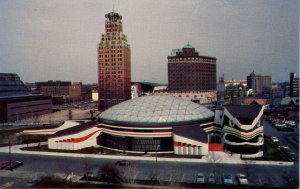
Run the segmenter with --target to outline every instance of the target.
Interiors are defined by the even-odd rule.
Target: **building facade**
[[[225,87],[230,86],[230,85],[233,86],[237,86],[242,85],[243,87],[247,87],[247,80],[235,80],[231,79],[233,80],[226,80],[224,81]]]
[[[53,99],[53,104],[59,104],[67,102],[71,102],[75,100],[82,100],[83,98],[83,86],[81,82],[77,82],[63,81],[58,80],[56,81],[48,80],[50,81],[42,82],[36,82],[36,90],[42,94],[44,95],[51,96]],[[86,96],[90,96],[90,94],[85,94]]]
[[[272,85],[272,81],[271,76],[267,76],[257,75],[253,72],[248,76],[247,77],[247,87],[248,89],[252,89],[255,96],[270,95],[271,93]]]
[[[13,122],[45,114],[52,113],[52,100],[50,96],[41,95],[35,94],[34,95],[29,92],[27,88],[21,80],[17,74],[9,73],[0,73],[0,123]]]
[[[299,77],[296,77],[296,73],[290,73],[290,97],[299,97]]]
[[[170,91],[182,92],[199,91],[216,91],[216,58],[212,57],[204,56],[200,56],[192,45],[188,44],[181,49],[176,49],[172,51],[170,56],[168,56],[168,86]]]
[[[98,109],[102,111],[114,105],[129,99],[131,98],[131,51],[130,46],[127,42],[127,36],[123,33],[122,16],[115,12],[111,12],[105,15],[106,20],[105,23],[105,33],[101,35],[101,40],[98,46],[98,92],[99,96],[98,101]]]
[[[252,158],[261,157],[263,154],[263,145],[264,143],[263,132],[264,134],[262,118],[264,107],[256,104],[253,105],[228,105],[223,108],[223,110],[217,110],[215,113],[215,128],[211,128],[215,138],[221,138],[222,142],[226,151],[233,153],[239,154],[243,157],[248,158]]]
[[[215,91],[206,91],[202,92],[202,91],[182,92],[166,91],[157,91],[148,95],[159,96],[166,96],[177,97],[192,101],[193,102],[200,104],[207,104],[218,101],[217,100],[217,92]]]

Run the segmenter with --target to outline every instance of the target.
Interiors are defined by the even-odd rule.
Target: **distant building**
[[[271,76],[269,76],[255,75],[253,71],[248,77],[247,75],[247,88],[253,90],[253,94],[256,96],[269,95],[271,94],[272,84]]]
[[[283,106],[283,107],[292,109],[299,110],[299,97],[284,97],[286,98],[282,98],[281,102],[281,106]]]
[[[248,89],[244,87],[234,86],[230,86],[226,87],[225,93],[225,97],[227,98],[240,97],[246,97],[252,94],[252,89]]]
[[[290,97],[299,97],[299,77],[296,77],[296,73],[290,73]]]
[[[141,96],[141,84],[139,83],[134,83],[136,84],[132,84],[131,87],[131,99],[137,98]]]
[[[150,82],[132,82],[131,85],[133,87],[132,89],[132,95],[136,96],[137,97],[143,96],[148,95],[150,95],[156,91],[160,91],[164,89],[166,90],[166,85],[158,83]],[[137,93],[137,96],[134,94],[133,93]]]
[[[101,35],[101,40],[98,46],[98,92],[99,96],[98,101],[98,109],[102,111],[112,106],[131,98],[131,50],[130,46],[127,42],[127,36],[123,33],[122,16],[115,12],[111,12],[105,15],[106,20],[105,23],[105,33]]]
[[[79,100],[81,100],[82,90],[82,83],[80,82],[75,82],[70,86],[69,91],[69,98]]]
[[[267,99],[263,99],[249,98],[245,98],[244,100],[244,104],[247,105],[257,105],[264,106],[264,109],[269,109],[269,104]]]
[[[219,81],[217,85],[217,91],[218,93],[222,93],[222,96],[223,94],[225,91],[225,89],[226,85],[224,79],[224,73],[223,75],[219,77]]]
[[[93,89],[92,92],[92,101],[98,102],[98,91],[95,89]]]
[[[216,91],[211,91],[203,92],[199,91],[187,92],[176,92],[161,90],[163,91],[156,91],[149,95],[158,96],[166,96],[179,97],[188,100],[192,101],[199,104],[205,104],[212,103],[217,101],[217,95]]]
[[[233,80],[226,80],[224,81],[225,87],[230,86],[228,85],[236,86],[241,85],[245,87],[247,87],[247,80],[235,80],[231,79]]]
[[[206,56],[202,56],[196,51],[194,47],[188,44],[181,49],[176,49],[172,51],[170,56],[168,56],[168,83],[169,91],[185,93],[195,91],[216,91],[216,58]]]
[[[58,80],[56,81],[48,80],[50,81],[42,82],[36,82],[36,90],[40,92],[40,93],[44,95],[51,96],[53,99],[53,103],[56,104],[64,103],[65,101],[82,100],[82,97],[83,87],[81,82],[75,82],[73,83],[69,81],[62,81]]]
[[[27,88],[24,84],[20,79],[18,75],[13,73],[0,73],[0,123],[10,122],[14,122],[23,119],[30,118],[41,115],[51,113],[52,111],[52,100],[50,96],[48,96],[37,94],[31,94]]]

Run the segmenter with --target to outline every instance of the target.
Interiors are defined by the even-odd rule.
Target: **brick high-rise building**
[[[127,36],[123,32],[122,20],[122,16],[115,12],[111,12],[105,15],[106,20],[105,23],[105,33],[101,35],[101,40],[98,47],[98,91],[99,95],[98,104],[98,110],[104,110],[114,105],[126,100],[130,99],[131,95],[131,53],[130,46],[127,42]]]
[[[203,91],[216,91],[216,58],[206,56],[202,56],[196,51],[194,47],[188,44],[181,49],[177,49],[173,50],[170,56],[168,56],[168,86],[170,91],[182,92]]]
[[[268,94],[270,94],[272,86],[272,80],[271,76],[266,76],[258,75],[254,74],[254,70],[248,77],[247,75],[247,88],[253,90],[253,94],[256,96],[260,96]]]

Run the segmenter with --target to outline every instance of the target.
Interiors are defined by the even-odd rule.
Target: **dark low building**
[[[38,95],[36,94],[34,95],[29,92],[27,88],[24,84],[20,79],[18,75],[13,73],[0,73],[0,121],[1,123],[18,121],[19,120],[33,117],[53,112],[52,111],[52,100],[50,96]]]

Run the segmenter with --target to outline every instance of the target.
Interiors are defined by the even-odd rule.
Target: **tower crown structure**
[[[114,105],[126,100],[130,99],[131,85],[131,53],[130,46],[127,42],[127,36],[123,32],[122,20],[122,16],[115,12],[111,12],[105,15],[106,20],[105,23],[105,33],[102,34],[100,42],[98,46],[98,89],[99,99],[98,110],[104,110]]]

